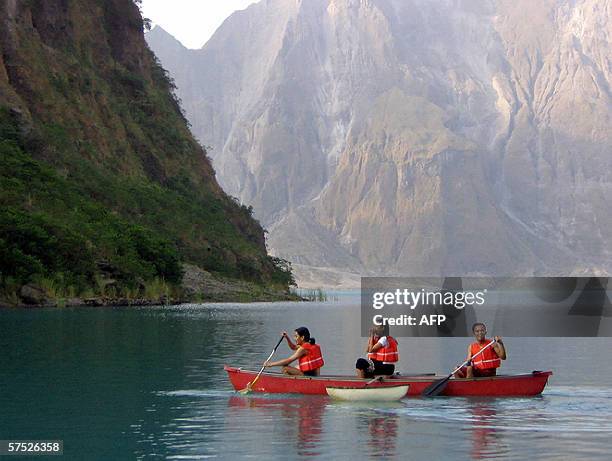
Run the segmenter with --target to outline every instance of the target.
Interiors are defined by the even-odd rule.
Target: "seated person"
[[[277,361],[265,361],[264,367],[282,366],[282,372],[289,375],[320,376],[320,369],[324,364],[320,346],[315,343],[315,339],[310,337],[310,331],[305,327],[300,327],[295,330],[294,334],[295,344],[291,341],[286,331],[282,333],[287,341],[289,348],[295,351],[291,356],[285,359]],[[298,362],[298,368],[293,367],[288,365],[297,360]]]
[[[372,360],[375,366],[374,375],[393,375],[395,368],[395,363],[399,361],[398,345],[397,341],[389,335],[389,329],[388,324],[372,327],[366,348],[367,355],[368,359]]]
[[[486,338],[486,326],[482,323],[475,323],[472,328],[473,333],[476,341],[468,346],[467,357],[468,365],[463,367],[455,373],[455,377],[461,378],[488,377],[496,375],[496,369],[501,366],[501,361],[507,358],[505,347],[501,337],[497,336],[494,337],[495,344],[489,347],[477,356],[480,351],[488,346],[492,340]]]
[[[374,374],[375,366],[372,360],[361,358],[359,358],[356,362],[355,366],[356,370],[356,376],[365,379],[370,378],[374,378]]]

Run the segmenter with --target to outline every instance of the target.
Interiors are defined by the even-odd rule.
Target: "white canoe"
[[[398,386],[374,387],[359,388],[337,387],[326,387],[327,394],[334,399],[349,401],[392,401],[399,400],[407,395],[409,387],[408,385],[400,385]]]

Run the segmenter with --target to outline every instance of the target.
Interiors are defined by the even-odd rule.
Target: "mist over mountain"
[[[564,275],[612,272],[612,89],[612,0],[308,0],[266,0],[230,16],[201,50],[188,50],[159,27],[147,34],[147,42],[176,81],[179,96],[196,137],[208,147],[221,186],[253,209],[269,232],[268,243],[274,253],[297,263],[303,277],[312,276],[311,267],[340,271],[368,274],[445,275],[489,274]]]

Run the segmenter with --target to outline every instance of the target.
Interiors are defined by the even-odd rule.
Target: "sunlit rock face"
[[[477,274],[575,274],[612,272],[612,0],[267,0],[232,15],[201,50],[186,50],[160,28],[149,33],[148,42],[174,77],[194,133],[210,150],[219,181],[228,193],[251,205],[270,233],[268,241],[274,252],[304,266],[328,267],[366,274],[456,275]]]

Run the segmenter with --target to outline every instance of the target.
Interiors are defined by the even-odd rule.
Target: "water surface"
[[[233,392],[223,368],[223,363],[255,368],[269,354],[281,330],[307,325],[322,346],[326,361],[325,373],[353,373],[354,360],[363,353],[364,339],[359,337],[359,299],[342,296],[338,302],[231,305],[189,305],[173,307],[0,310],[0,439],[64,439],[64,459],[280,459],[324,458],[345,459],[511,459],[533,457],[540,459],[609,459],[609,440],[612,436],[612,363],[605,358],[612,345],[612,339],[506,338],[509,357],[502,370],[508,373],[552,369],[555,373],[543,395],[535,398],[489,399],[442,398],[429,400],[416,398],[389,404],[359,404],[335,403],[326,398],[279,395],[240,396]],[[465,356],[468,339],[400,338],[401,370],[406,373],[427,372],[446,373]],[[283,344],[276,356],[280,358],[290,353]]]

